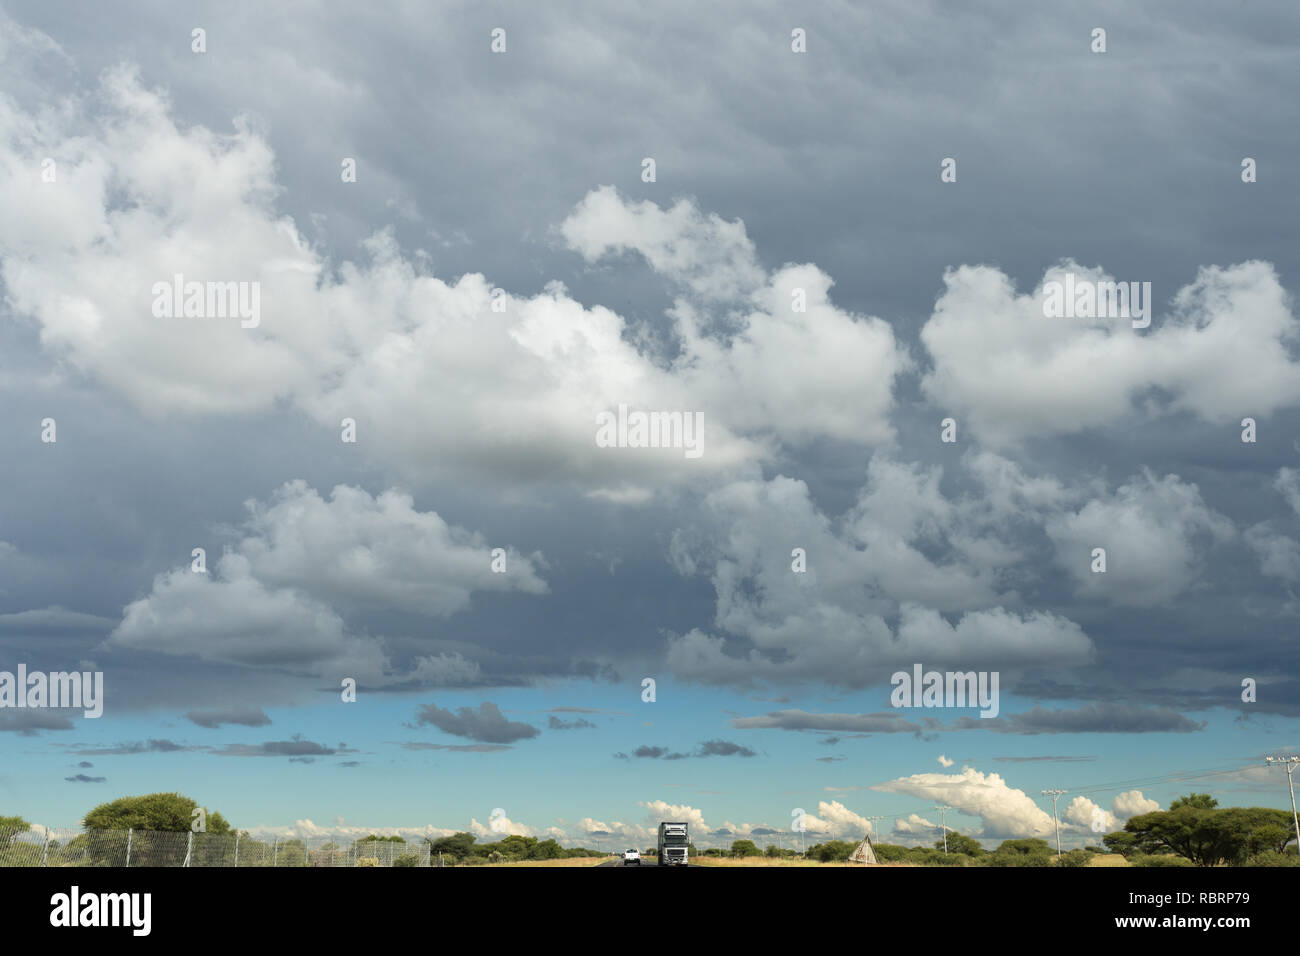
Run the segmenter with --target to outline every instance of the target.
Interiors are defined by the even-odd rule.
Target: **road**
[[[623,867],[621,859],[612,859],[597,865],[601,867],[615,867],[630,869],[635,869],[638,867],[634,865]],[[640,867],[655,867],[659,864],[652,858],[642,858]],[[694,866],[697,864],[688,863],[687,866]]]

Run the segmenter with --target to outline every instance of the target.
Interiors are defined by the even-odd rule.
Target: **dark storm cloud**
[[[990,719],[963,717],[952,723],[948,729],[957,730],[985,729],[994,732],[1031,735],[1065,733],[1193,733],[1203,730],[1206,724],[1192,720],[1169,708],[1146,708],[1134,705],[1114,704],[1093,704],[1076,710],[1050,709],[1038,705],[1027,712]]]
[[[6,709],[0,709],[0,732],[14,732],[22,736],[36,736],[41,730],[69,730],[74,729],[73,721],[68,717],[47,709]]]
[[[703,210],[743,219],[764,263],[814,261],[834,278],[837,302],[888,318],[912,346],[944,268],[963,262],[997,262],[1024,287],[1057,255],[1072,254],[1172,292],[1203,264],[1259,256],[1275,260],[1293,292],[1299,270],[1290,231],[1300,209],[1282,177],[1246,187],[1234,179],[1243,130],[1260,156],[1288,156],[1298,105],[1253,94],[1295,86],[1294,58],[1278,55],[1297,31],[1296,10],[1278,4],[1243,17],[1215,3],[1099,4],[1095,19],[1110,29],[1111,53],[1090,55],[1086,25],[1031,3],[976,14],[904,3],[807,11],[808,55],[791,55],[787,25],[769,4],[744,15],[683,4],[595,12],[574,32],[574,7],[517,10],[506,58],[466,53],[485,46],[481,20],[471,8],[448,10],[431,31],[413,9],[373,20],[330,9],[294,26],[295,48],[312,51],[311,61],[267,55],[284,15],[200,3],[194,16],[224,23],[249,41],[223,49],[225,81],[158,59],[176,35],[161,3],[126,27],[108,8],[43,1],[8,6],[14,18],[55,35],[77,68],[13,78],[20,93],[65,89],[121,59],[141,62],[148,82],[168,85],[182,120],[226,130],[235,111],[263,117],[285,181],[281,207],[304,227],[320,213],[319,239],[338,260],[374,229],[391,224],[407,249],[432,244],[440,275],[482,270],[508,289],[536,290],[550,276],[565,279],[579,296],[658,323],[669,294],[634,256],[620,268],[590,267],[540,238],[594,185],[615,180],[633,199],[696,195]],[[6,459],[0,528],[42,563],[8,578],[0,624],[17,637],[38,629],[87,654],[94,634],[162,570],[187,560],[189,543],[209,540],[211,525],[239,520],[242,500],[263,497],[289,475],[304,474],[316,484],[375,481],[371,465],[336,456],[291,414],[267,413],[250,429],[244,421],[162,422],[141,429],[137,416],[87,383],[40,384],[52,364],[31,329],[5,322],[0,349],[28,382],[0,381],[0,398],[20,421],[39,421],[53,397],[80,423],[77,442],[61,442],[59,467],[32,455]],[[493,522],[500,501],[452,486],[446,490],[471,525],[495,531],[526,520],[536,547],[574,535],[573,553],[629,551],[619,575],[592,591],[581,578],[558,582],[544,622],[522,604],[502,601],[446,624],[463,644],[495,643],[483,680],[518,687],[543,674],[607,678],[593,656],[657,652],[662,627],[681,633],[714,618],[716,599],[704,581],[683,581],[664,571],[658,544],[634,552],[666,523],[657,506],[611,530],[586,521],[591,503],[564,495],[548,516],[511,512]],[[1247,557],[1207,568],[1206,588],[1135,634],[1126,613],[1069,606],[1070,595],[1048,581],[1031,598],[1085,616],[1100,662],[1070,693],[1097,700],[1089,688],[1130,684],[1130,699],[1174,707],[1184,688],[1151,686],[1172,646],[1194,666],[1260,674],[1289,626],[1283,588],[1265,588]],[[1192,468],[1208,501],[1223,509],[1252,478],[1291,460],[1285,443],[1259,446],[1255,462],[1232,459],[1214,429],[1181,419],[1034,443],[1033,456],[1050,473]],[[217,707],[225,698],[218,666],[123,655],[113,681],[117,706]],[[849,504],[861,483],[860,452],[821,446],[800,454],[800,472],[832,513]],[[325,144],[366,142],[361,190],[312,188]],[[935,461],[932,408],[906,401],[895,418],[906,454]],[[379,610],[358,619],[364,630],[391,635],[396,658],[407,660],[423,642],[423,623]],[[300,703],[308,681],[248,675],[250,707]],[[0,731],[71,730],[68,718],[0,715]],[[1217,639],[1241,619],[1240,606],[1222,596],[1254,593],[1255,628],[1229,645]],[[638,182],[639,153],[651,151],[672,174],[656,185]],[[649,76],[659,109],[608,116],[607,102],[641,102]],[[844,714],[871,726],[732,725],[894,732],[913,728]],[[663,17],[692,23],[669,43],[644,41]],[[936,164],[949,153],[959,160],[959,182],[940,195]],[[1261,698],[1259,708],[1300,714],[1295,690]],[[389,97],[394,71],[438,97]],[[1237,506],[1248,521],[1272,517],[1264,497],[1248,495]],[[592,617],[610,622],[617,648],[583,636]],[[1276,434],[1300,434],[1296,414],[1282,411],[1270,423]],[[867,125],[841,122],[865,101],[882,104]],[[1249,64],[1208,79],[1202,65],[1222,62]],[[158,464],[173,460],[196,464],[174,480]],[[1115,230],[1116,210],[1144,224],[1141,230]],[[934,231],[935,201],[943,203],[943,230]],[[332,110],[302,108],[331,95]]]
[[[217,728],[225,724],[239,725],[252,727],[269,725],[271,721],[260,708],[233,708],[221,710],[190,711],[184,716],[191,722],[206,728]]]
[[[432,725],[447,733],[490,743],[509,743],[538,736],[539,731],[529,724],[507,720],[496,705],[491,702],[482,702],[477,709],[470,707],[460,707],[454,712],[440,708],[434,702],[420,707],[415,720],[415,726]]]

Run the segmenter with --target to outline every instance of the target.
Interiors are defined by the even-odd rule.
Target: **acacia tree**
[[[1124,826],[1141,843],[1167,849],[1199,866],[1213,866],[1225,863],[1243,863],[1249,856],[1266,851],[1283,852],[1291,837],[1288,827],[1290,816],[1284,811],[1267,808],[1217,808],[1217,802],[1205,794],[1192,794],[1174,801],[1169,811],[1158,811],[1133,817]]]
[[[976,840],[966,835],[950,830],[947,835],[947,849],[949,853],[962,854],[973,857],[982,855],[986,852],[982,845]],[[935,841],[934,848],[939,851],[944,849],[944,840]]]
[[[160,837],[153,834],[191,832],[200,805],[191,798],[173,792],[126,797],[98,805],[84,816],[82,824],[88,834],[87,849],[93,865],[123,865],[129,844],[132,862],[141,865],[175,865],[183,859],[184,847],[179,839]],[[204,831],[195,833],[193,852],[195,864],[214,863],[223,858],[227,843],[233,843],[231,826],[220,813],[203,808]],[[128,839],[127,830],[139,831]]]

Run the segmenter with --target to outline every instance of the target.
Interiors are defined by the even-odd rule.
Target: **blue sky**
[[[1052,832],[1047,788],[1065,788],[1063,840],[1075,846],[1194,789],[1231,803],[1288,807],[1284,775],[1262,759],[1300,746],[1295,620],[1300,612],[1300,328],[1295,309],[1298,202],[1286,166],[1294,151],[1297,12],[1284,3],[1226,12],[1207,2],[1053,10],[1015,1],[970,11],[897,2],[796,13],[777,3],[614,9],[462,3],[379,12],[309,2],[291,13],[252,5],[137,3],[129,16],[64,1],[0,5],[0,666],[103,672],[105,716],[0,708],[0,812],[68,828],[98,801],[178,789],[246,828],[278,833],[528,833],[575,843],[644,841],[668,815],[691,820],[701,841],[771,837],[805,809],[813,837],[859,838],[875,815],[882,839],[932,843],[939,802],[958,807],[947,824],[990,842]],[[1000,675],[1000,714],[891,707],[890,675],[913,668]],[[1150,326],[1113,314],[1047,318],[1045,289],[1069,276],[1081,283],[1150,283]],[[702,455],[666,432],[664,448],[602,445],[595,424],[616,409],[703,417]],[[157,299],[178,274],[199,288],[197,315]],[[220,305],[227,282],[257,314]]]

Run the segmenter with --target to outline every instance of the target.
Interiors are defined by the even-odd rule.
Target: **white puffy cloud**
[[[1056,559],[1074,580],[1079,594],[1126,605],[1162,605],[1194,584],[1201,570],[1201,542],[1222,542],[1234,535],[1232,523],[1206,505],[1195,485],[1182,482],[1175,474],[1158,479],[1146,470],[1113,493],[1090,501],[1077,511],[1066,511],[1049,517],[1045,531],[1056,547]],[[1106,573],[1092,572],[1092,549],[1100,547],[1106,550]]]
[[[914,813],[901,817],[894,820],[892,832],[897,835],[929,839],[942,832],[939,824],[930,821],[918,814]]]
[[[105,642],[110,647],[196,657],[202,660],[272,668],[320,676],[352,677],[365,684],[381,680],[389,660],[377,641],[348,635],[341,617],[325,603],[293,590],[269,588],[253,577],[246,557],[227,553],[207,574],[180,567],[155,577],[150,594],[126,606],[122,620]]]
[[[818,678],[861,686],[887,675],[899,666],[929,659],[978,662],[982,668],[1082,663],[1091,659],[1092,643],[1078,625],[1052,612],[1021,610],[1017,593],[999,587],[998,567],[1015,556],[994,542],[1005,521],[993,508],[974,500],[948,501],[938,490],[939,473],[875,458],[869,468],[867,485],[844,519],[835,522],[818,511],[804,482],[780,476],[767,481],[735,482],[706,496],[703,519],[674,533],[668,556],[681,574],[710,574],[717,597],[714,624],[726,633],[747,638],[755,645],[747,658],[726,654],[724,638],[697,628],[669,642],[669,665],[682,677],[714,682]],[[793,573],[791,551],[796,545],[807,553],[807,572]],[[965,612],[950,623],[938,611]],[[895,629],[886,622],[887,614],[899,617]]]
[[[657,828],[658,823],[663,821],[682,822],[689,823],[688,831],[703,832],[707,830],[702,810],[686,805],[674,805],[662,800],[640,801],[638,805],[648,810],[645,818],[647,825],[652,825]]]
[[[649,201],[634,203],[624,200],[613,186],[603,186],[589,192],[558,229],[568,245],[589,261],[627,251],[638,251],[655,270],[690,288],[696,295],[709,300],[731,301],[751,294],[765,283],[766,274],[758,263],[755,249],[741,221],[729,223],[715,214],[703,215],[691,200],[679,200],[666,210]]]
[[[1109,812],[1085,796],[1080,795],[1074,797],[1062,812],[1062,819],[1068,823],[1097,834],[1109,833],[1119,828],[1120,822],[1114,813]]]
[[[809,833],[833,838],[856,835],[859,839],[870,830],[870,821],[836,801],[819,801],[816,815],[810,814],[805,815],[805,825]]]
[[[1112,804],[1112,813],[1121,820],[1126,820],[1134,816],[1159,810],[1160,806],[1159,802],[1145,797],[1140,790],[1130,790],[1117,795]]]
[[[529,558],[506,548],[506,573],[491,572],[492,545],[479,534],[449,525],[434,511],[418,512],[410,495],[392,489],[373,497],[362,489],[344,485],[335,486],[327,500],[301,480],[288,482],[275,492],[268,504],[248,501],[247,536],[236,545],[236,551],[248,560],[251,574],[267,584],[304,590],[320,596],[443,617],[467,608],[472,591],[520,591],[532,594],[546,593],[547,586],[538,574],[539,555]]]
[[[1300,332],[1274,268],[1263,261],[1200,268],[1195,280],[1174,294],[1172,312],[1162,312],[1165,296],[1153,289],[1151,328],[1136,331],[1128,319],[1043,317],[1043,285],[1073,272],[1079,280],[1103,281],[1114,277],[1067,260],[1047,271],[1032,294],[1017,294],[1009,278],[996,268],[964,266],[945,273],[945,288],[920,336],[934,363],[921,385],[932,403],[968,424],[982,441],[999,446],[1038,436],[1062,434],[1118,422],[1134,413],[1153,388],[1169,394],[1168,410],[1188,411],[1211,423],[1236,423],[1245,412],[1263,415],[1300,402],[1300,365],[1291,360],[1288,345]]]
[[[913,775],[873,786],[873,790],[904,794],[951,806],[959,814],[980,817],[980,836],[987,838],[1044,837],[1053,832],[1052,816],[1036,805],[1024,791],[1010,787],[1001,776],[995,773],[984,773],[968,767],[958,774],[929,773]],[[956,823],[950,825],[957,830],[965,829]]]
[[[266,504],[250,500],[246,534],[204,574],[184,566],[156,576],[149,594],[129,604],[107,645],[317,675],[348,676],[365,683],[412,680],[432,684],[469,683],[478,677],[478,665],[454,653],[420,657],[408,675],[387,674],[388,662],[380,637],[349,634],[337,607],[353,604],[394,608],[442,618],[466,608],[474,591],[517,591],[542,594],[547,586],[538,573],[539,554],[529,558],[507,548],[507,574],[491,573],[491,547],[477,534],[449,525],[434,512],[419,512],[409,496],[392,490],[373,497],[360,489],[339,485],[326,500],[301,480],[284,484]]]
[[[952,766],[955,762],[942,753],[937,759],[941,766],[947,768]]]
[[[275,156],[251,123],[241,118],[227,135],[176,122],[165,95],[146,89],[132,68],[109,70],[95,96],[34,114],[0,97],[0,270],[13,310],[38,322],[43,347],[153,415],[245,413],[288,402],[331,431],[346,417],[357,421],[358,447],[417,480],[447,469],[577,482],[610,500],[641,501],[656,487],[745,468],[774,454],[773,437],[794,442],[827,435],[860,443],[887,440],[894,379],[909,363],[887,323],[842,312],[826,299],[831,280],[813,266],[789,266],[770,276],[758,266],[743,224],[701,214],[689,201],[668,208],[627,203],[610,189],[597,189],[580,202],[560,231],[586,257],[635,248],[672,281],[685,283],[704,307],[742,295],[749,314],[711,318],[680,301],[670,317],[685,351],[672,359],[641,346],[619,315],[598,305],[586,308],[554,281],[532,298],[504,296],[505,311],[493,309],[493,283],[473,272],[450,284],[419,271],[399,250],[391,232],[379,232],[365,244],[369,262],[331,264],[276,207]],[[622,404],[633,410],[703,412],[704,455],[687,461],[681,449],[598,448],[595,416]],[[258,283],[261,316],[252,329],[231,318],[160,318],[153,315],[154,286],[179,274],[187,281]],[[60,156],[56,183],[36,181],[44,156]],[[795,286],[807,289],[807,311],[792,312],[790,294]]]
[[[487,824],[483,824],[472,817],[467,831],[486,841],[495,842],[511,835],[539,837],[539,831],[525,824],[510,820],[508,816],[503,813],[498,813],[494,810]]]
[[[1257,523],[1246,530],[1243,537],[1259,562],[1261,574],[1289,583],[1300,583],[1300,541],[1278,530],[1279,521],[1271,520]],[[1300,516],[1300,469],[1280,468],[1272,485],[1281,495],[1293,512]]]

